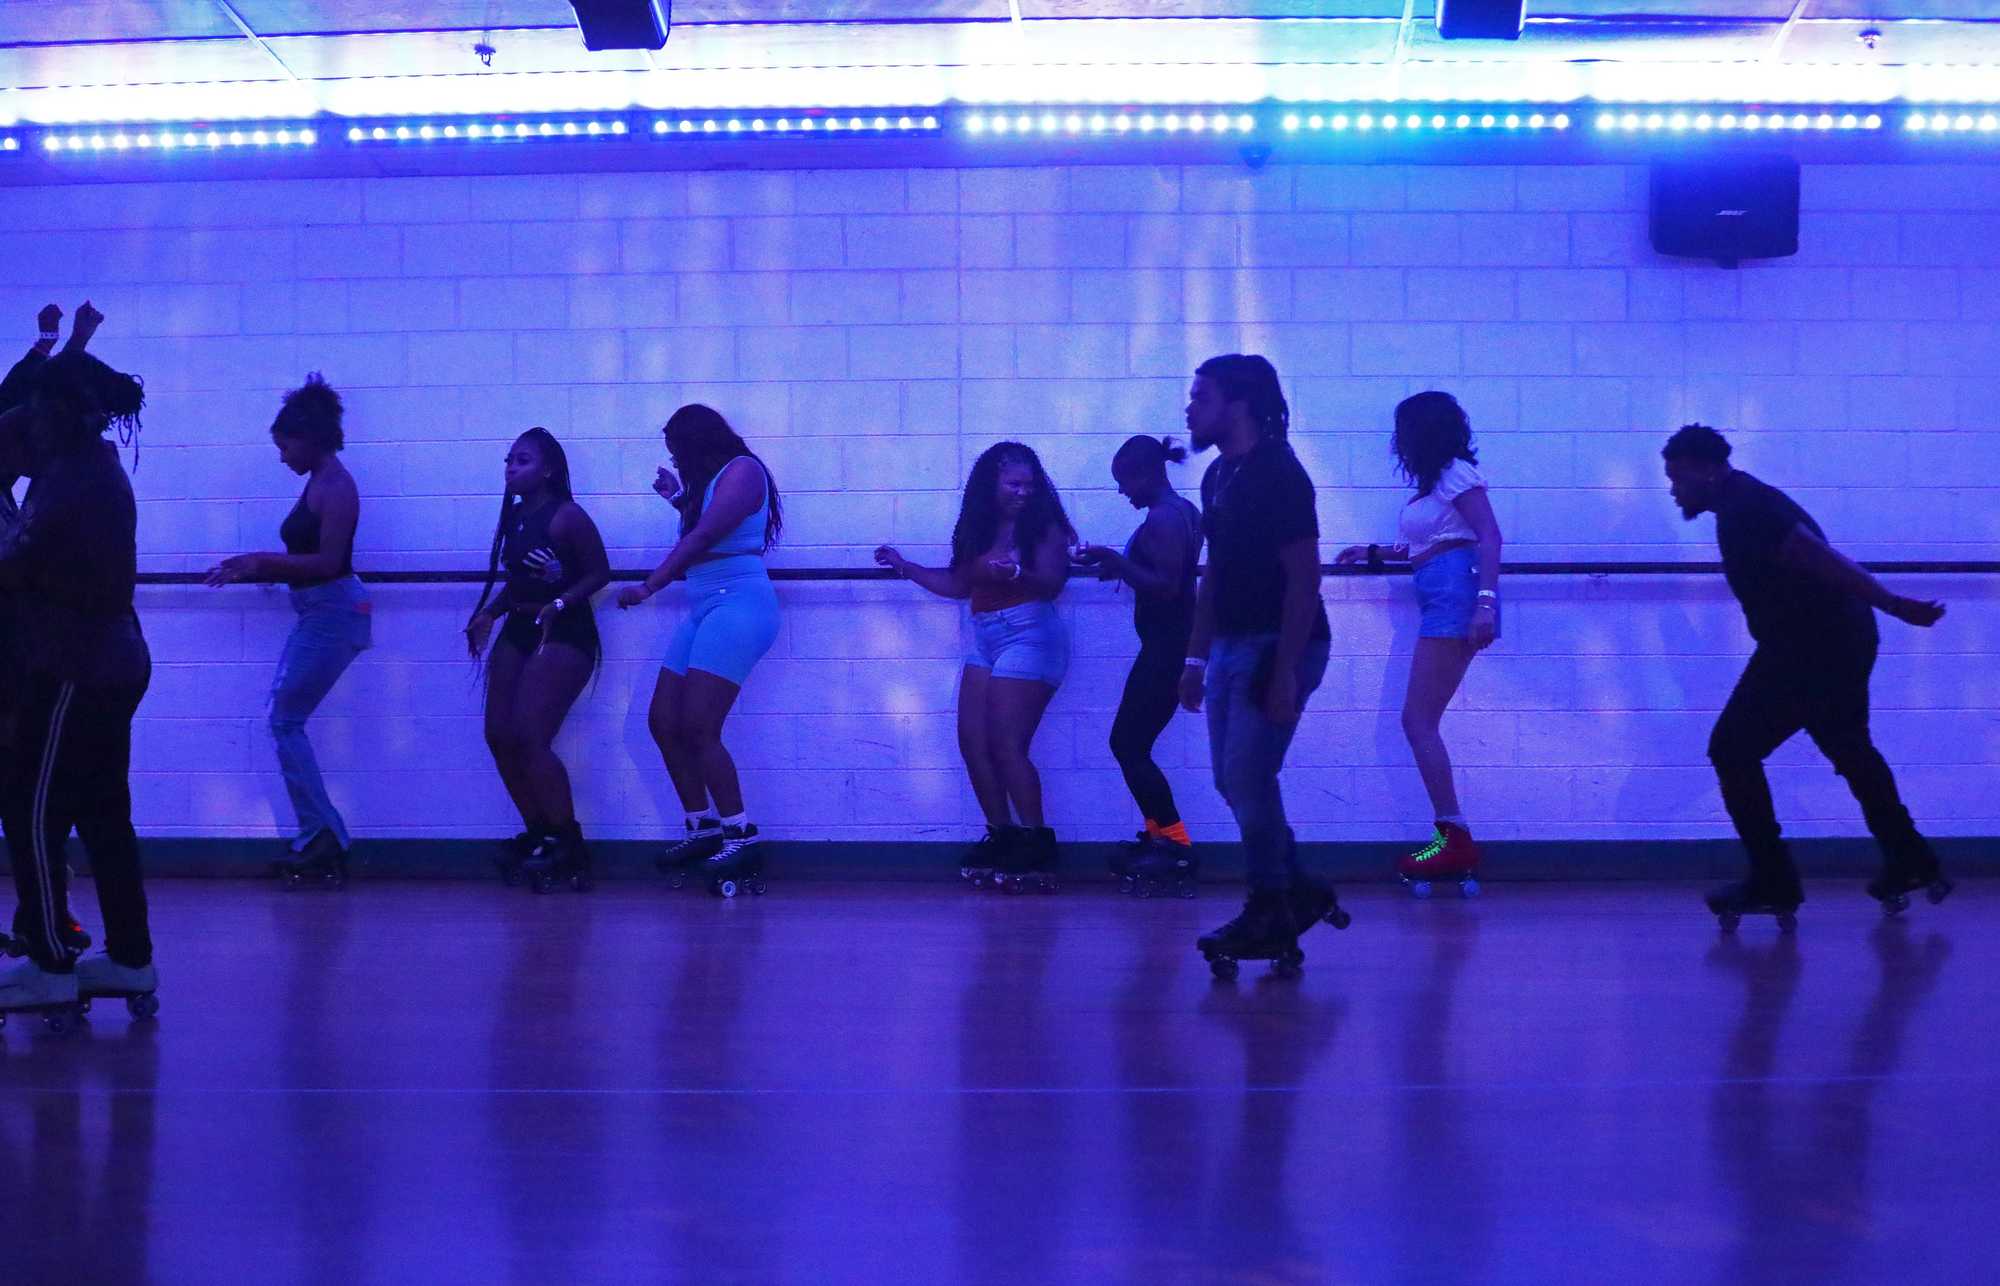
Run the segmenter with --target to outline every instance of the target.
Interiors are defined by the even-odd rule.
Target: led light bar
[[[1286,113],[1278,124],[1287,133],[1399,132],[1460,133],[1493,133],[1567,131],[1574,123],[1570,112],[1539,106],[1521,105],[1510,107],[1431,107],[1417,110],[1369,108],[1366,104],[1344,109]]]
[[[11,135],[0,135],[0,152],[17,152],[21,150],[21,143],[18,137]]]
[[[318,131],[311,126],[289,125],[232,125],[226,128],[188,125],[117,126],[84,130],[43,132],[38,140],[42,151],[51,154],[92,154],[143,152],[209,152],[251,149],[285,149],[311,147],[319,143]]]
[[[893,110],[883,111],[830,112],[660,116],[653,119],[650,128],[655,138],[698,140],[722,138],[813,136],[817,137],[900,136],[935,134],[941,129],[941,120],[934,110]]]
[[[1814,133],[1880,131],[1885,121],[1881,113],[1873,110],[1821,109],[1791,111],[1752,109],[1736,111],[1707,108],[1651,108],[1644,110],[1606,108],[1596,111],[1595,128],[1601,134],[1718,133]]]
[[[455,142],[507,143],[624,138],[632,133],[627,121],[619,117],[584,118],[391,120],[350,124],[345,133],[348,143],[358,145],[416,145]]]
[[[1946,110],[1913,111],[1903,121],[1906,132],[1913,134],[1946,135],[1989,134],[2000,133],[2000,116],[1990,110],[1982,110],[1975,114],[1962,108]]]

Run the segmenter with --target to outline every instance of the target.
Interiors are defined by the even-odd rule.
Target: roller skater
[[[667,645],[649,709],[648,725],[685,814],[685,833],[655,863],[676,889],[683,886],[692,871],[722,857],[734,836],[754,835],[735,762],[723,740],[724,725],[751,671],[775,643],[781,627],[779,602],[766,565],[766,555],[783,531],[783,504],[771,471],[720,413],[704,404],[690,404],[677,409],[663,427],[663,440],[674,469],[659,468],[653,489],[679,512],[679,539],[643,583],[618,591],[619,607],[634,608],[677,580],[686,580],[686,612]]]
[[[1726,930],[1745,914],[1772,913],[1787,928],[1804,896],[1776,816],[1763,761],[1800,730],[1807,732],[1851,790],[1884,856],[1884,870],[1867,888],[1890,916],[1908,908],[1908,892],[1923,887],[1934,904],[1952,891],[1929,844],[1914,826],[1889,767],[1873,742],[1869,727],[1869,683],[1879,647],[1876,609],[1914,626],[1931,627],[1946,614],[1943,604],[1901,597],[1828,545],[1821,527],[1787,495],[1730,466],[1731,446],[1714,428],[1696,424],[1679,429],[1661,451],[1674,500],[1688,521],[1712,511],[1727,582],[1740,603],[1757,648],[1715,725],[1709,747],[1724,803],[1749,858],[1750,879],[1712,892],[1708,903]]]
[[[1427,391],[1403,400],[1395,410],[1391,448],[1403,476],[1416,490],[1399,514],[1400,542],[1387,550],[1374,545],[1347,547],[1335,558],[1339,564],[1407,562],[1422,615],[1402,713],[1402,725],[1437,819],[1432,840],[1397,860],[1396,870],[1414,897],[1429,897],[1435,882],[1456,881],[1463,896],[1474,896],[1480,888],[1474,876],[1480,857],[1459,802],[1448,751],[1440,733],[1441,720],[1475,656],[1499,638],[1498,578],[1502,542],[1464,409],[1446,392]]]
[[[305,724],[353,661],[372,644],[372,604],[366,589],[354,573],[352,554],[360,504],[357,486],[339,458],[344,445],[343,400],[316,372],[286,396],[269,432],[284,466],[308,480],[299,499],[278,529],[284,551],[241,554],[224,560],[207,574],[211,588],[240,583],[284,583],[297,619],[281,655],[268,702],[269,722],[280,767],[297,820],[297,830],[274,869],[283,889],[344,889],[351,833],[327,792]]]
[[[485,732],[497,770],[524,825],[523,834],[504,847],[496,865],[508,885],[523,880],[542,893],[564,883],[580,892],[590,888],[589,863],[576,818],[570,776],[552,743],[601,658],[601,642],[590,599],[610,582],[609,564],[598,530],[585,510],[575,502],[570,468],[562,445],[547,429],[535,426],[514,441],[505,459],[505,485],[489,557],[488,577],[465,632],[470,655],[486,653]]]
[[[976,887],[1022,888],[1030,882],[1052,892],[1056,842],[1046,827],[1041,778],[1029,755],[1034,734],[1066,673],[1070,648],[1068,629],[1054,605],[1069,575],[1069,550],[1076,537],[1056,491],[1034,450],[1018,442],[1001,442],[982,453],[969,473],[952,539],[950,564],[942,569],[919,566],[888,545],[875,550],[876,561],[942,598],[969,600],[973,645],[961,668],[957,710],[959,748],[989,831],[961,863],[961,873]],[[992,868],[978,850],[991,840]]]
[[[1193,625],[1197,568],[1203,540],[1199,508],[1174,491],[1165,466],[1186,460],[1188,452],[1171,439],[1142,436],[1129,438],[1114,456],[1110,471],[1121,495],[1147,516],[1122,551],[1099,545],[1086,545],[1078,552],[1079,561],[1134,589],[1134,625],[1141,646],[1130,669],[1111,731],[1109,747],[1146,822],[1137,842],[1114,857],[1113,873],[1119,876],[1121,891],[1149,896],[1168,887],[1191,898],[1198,868],[1192,844],[1166,777],[1153,758],[1153,748],[1179,706],[1178,682]]]
[[[755,825],[726,828],[720,850],[701,864],[711,894],[732,899],[745,890],[758,895],[766,892],[763,850]]]
[[[1229,925],[1196,941],[1219,977],[1234,975],[1236,959],[1263,958],[1278,960],[1282,972],[1296,972],[1304,957],[1298,950],[1294,890],[1304,883],[1316,899],[1330,889],[1298,878],[1294,836],[1285,816],[1279,774],[1307,700],[1325,675],[1331,634],[1319,596],[1318,528],[1312,482],[1286,442],[1290,414],[1274,369],[1262,356],[1228,355],[1207,361],[1196,371],[1187,408],[1187,424],[1196,450],[1219,445],[1222,454],[1202,479],[1203,526],[1210,548],[1208,568],[1199,581],[1193,627],[1180,685],[1182,704],[1192,712],[1206,706],[1215,779],[1241,830],[1250,889],[1243,913]]]

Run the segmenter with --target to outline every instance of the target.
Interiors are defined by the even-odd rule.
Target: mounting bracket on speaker
[[[1435,21],[1440,38],[1447,40],[1463,39],[1518,40],[1524,29],[1526,0],[1437,0]]]
[[[587,50],[659,50],[665,46],[671,26],[671,0],[570,0]]]
[[[1661,255],[1708,259],[1732,269],[1746,259],[1786,257],[1798,253],[1800,166],[1794,157],[1776,155],[1715,160],[1659,162],[1652,165],[1650,177],[1649,234],[1652,248]]]

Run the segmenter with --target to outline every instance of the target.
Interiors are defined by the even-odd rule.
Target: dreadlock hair
[[[1036,485],[1014,525],[1014,550],[1026,560],[1054,526],[1073,544],[1076,534],[1066,515],[1057,492],[1034,450],[1019,442],[1004,441],[989,448],[978,457],[968,477],[952,539],[951,567],[955,570],[990,550],[1002,522],[997,497],[999,475],[1005,466],[1024,464],[1032,474]]]
[[[116,426],[121,445],[134,445],[140,428],[140,413],[145,403],[142,378],[117,371],[87,351],[67,349],[44,362],[36,369],[28,388],[29,400],[39,402],[49,424],[55,450],[64,454],[74,452]]]
[[[1285,440],[1289,427],[1289,406],[1282,392],[1275,368],[1261,355],[1227,354],[1210,358],[1197,368],[1196,375],[1210,379],[1219,386],[1226,402],[1243,402],[1247,405],[1253,422],[1263,437]]]
[[[271,425],[270,436],[301,439],[323,452],[337,452],[344,448],[343,401],[318,371],[309,373],[301,386],[285,394],[278,414]]]
[[[1405,399],[1396,407],[1390,449],[1404,478],[1416,487],[1418,496],[1430,495],[1445,470],[1457,459],[1476,465],[1478,460],[1469,419],[1462,407],[1451,395],[1438,391],[1425,391]]]
[[[675,411],[663,427],[663,437],[684,468],[683,489],[674,502],[681,515],[681,533],[684,537],[698,523],[706,502],[708,488],[722,468],[737,457],[750,457],[764,473],[768,505],[764,541],[767,550],[777,542],[783,526],[782,503],[770,469],[719,412],[703,404],[687,404]]]

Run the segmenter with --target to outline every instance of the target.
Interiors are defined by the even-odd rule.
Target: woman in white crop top
[[[1374,545],[1349,547],[1336,558],[1339,563],[1408,561],[1422,612],[1401,721],[1437,818],[1433,840],[1398,861],[1398,870],[1417,896],[1428,896],[1433,880],[1454,879],[1468,897],[1478,889],[1473,876],[1480,858],[1457,798],[1449,756],[1439,731],[1443,713],[1462,682],[1473,656],[1499,638],[1498,577],[1502,540],[1476,459],[1468,417],[1455,398],[1434,390],[1412,396],[1397,406],[1392,448],[1402,472],[1417,492],[1399,515],[1400,542],[1386,551]]]

